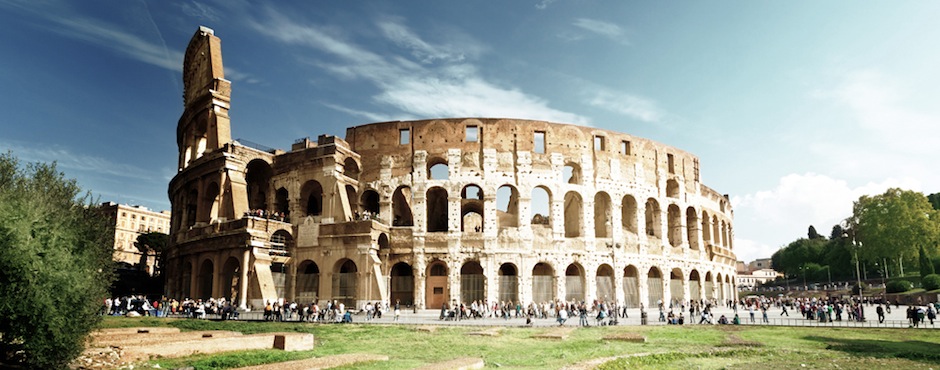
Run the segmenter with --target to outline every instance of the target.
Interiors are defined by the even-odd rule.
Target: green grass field
[[[177,359],[156,359],[149,364],[171,369],[190,366],[196,369],[221,369],[345,353],[381,354],[389,356],[390,361],[364,364],[347,368],[406,369],[460,357],[482,357],[487,367],[555,369],[599,358],[620,357],[600,365],[600,369],[670,369],[683,368],[694,369],[753,368],[764,369],[822,368],[832,369],[883,368],[901,369],[940,368],[940,330],[773,327],[696,326],[593,327],[573,330],[565,340],[540,339],[535,336],[555,328],[501,328],[499,337],[468,335],[486,328],[474,327],[440,326],[433,332],[418,331],[415,326],[395,325],[324,325],[291,323],[217,322],[198,320],[106,317],[101,327],[172,326],[187,330],[230,330],[251,333],[283,331],[309,332],[315,335],[315,350],[303,352],[287,352],[268,350],[212,355],[200,355]],[[647,337],[645,344],[602,339],[618,333],[634,333]]]

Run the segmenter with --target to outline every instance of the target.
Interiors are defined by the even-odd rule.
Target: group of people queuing
[[[554,319],[560,324],[564,326],[569,317],[579,317],[579,326],[590,326],[592,317],[595,325],[616,325],[619,318],[627,318],[627,308],[614,302],[606,302],[602,300],[595,300],[591,303],[574,300],[569,301],[557,300],[549,302],[535,303],[534,301],[524,306],[521,302],[505,301],[494,301],[489,304],[477,300],[469,303],[458,303],[454,301],[449,304],[443,303],[440,310],[439,320],[461,320],[491,318],[500,318],[506,320],[515,318],[525,319],[527,325],[532,325],[534,319]]]
[[[284,212],[270,211],[263,209],[254,209],[244,213],[244,217],[255,217],[274,220],[284,222],[289,222],[289,212]]]
[[[915,328],[919,327],[922,323],[926,326],[928,320],[930,326],[934,326],[934,322],[937,318],[937,312],[940,311],[940,302],[933,302],[935,303],[924,305],[909,305],[906,311],[906,317],[909,323],[909,327]],[[879,320],[884,316],[879,314]]]
[[[103,303],[102,314],[107,315],[147,316],[166,317],[173,315],[195,318],[206,318],[206,315],[220,315],[223,320],[230,319],[237,319],[239,314],[234,306],[224,298],[210,298],[206,300],[186,298],[182,300],[164,298],[151,300],[142,295],[132,295],[124,297],[105,298]]]

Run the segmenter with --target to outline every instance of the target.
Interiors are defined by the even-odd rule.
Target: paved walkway
[[[907,328],[909,324],[906,318],[906,306],[892,307],[890,314],[886,313],[885,323],[878,323],[874,305],[866,305],[864,309],[866,320],[862,322],[848,321],[847,316],[843,314],[843,320],[827,323],[804,319],[797,310],[788,309],[789,316],[781,314],[781,309],[775,307],[768,310],[768,324],[762,323],[761,311],[755,311],[755,320],[751,322],[747,310],[738,309],[741,325],[807,326],[814,327],[861,327],[884,328]],[[526,318],[514,318],[506,319],[489,317],[480,319],[454,320],[440,320],[440,310],[403,310],[399,320],[395,321],[392,313],[386,313],[380,318],[367,320],[364,314],[353,315],[354,323],[379,324],[438,325],[483,326],[526,326]],[[640,309],[628,309],[628,318],[618,318],[618,326],[641,325]],[[725,315],[730,322],[734,315],[734,311],[726,307],[713,308],[713,322],[717,323],[718,316]],[[532,319],[532,326],[542,327],[559,326],[554,316],[547,319]],[[258,311],[241,313],[240,320],[262,320],[263,313]],[[658,322],[658,310],[649,311],[648,325],[665,325],[665,322]],[[565,327],[578,327],[579,317],[568,318]],[[933,325],[922,323],[919,328],[935,329],[940,328],[940,319]],[[697,325],[701,317],[685,318],[686,325]],[[588,319],[592,326],[596,325],[593,316]],[[291,320],[286,321],[298,320],[296,316]],[[684,313],[688,317],[688,310]]]

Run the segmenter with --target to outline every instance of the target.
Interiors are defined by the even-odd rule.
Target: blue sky
[[[787,1],[657,2],[562,0],[498,1],[286,1],[260,5],[245,1],[0,1],[0,148],[28,161],[57,161],[61,170],[106,201],[145,205],[153,209],[169,209],[165,186],[176,171],[175,127],[182,111],[181,63],[186,44],[200,24],[212,28],[221,39],[227,78],[233,82],[232,137],[283,149],[299,138],[328,133],[342,137],[349,126],[385,120],[475,116],[527,118],[579,124],[630,133],[677,147],[700,156],[703,184],[730,195],[735,206],[735,251],[743,261],[765,256],[804,234],[811,223],[826,236],[833,225],[850,214],[853,199],[894,186],[931,193],[940,191],[940,106],[937,102],[939,81],[940,2]]]

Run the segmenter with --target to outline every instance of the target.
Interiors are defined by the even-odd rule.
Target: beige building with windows
[[[126,263],[133,266],[142,263],[142,252],[134,245],[139,235],[152,232],[169,233],[171,216],[170,211],[163,211],[157,212],[141,206],[119,204],[112,202],[107,202],[100,205],[100,210],[113,220],[115,224],[114,249],[114,260],[121,263]],[[154,255],[150,255],[143,263],[147,272],[152,274],[155,261]]]
[[[315,140],[299,139],[286,151],[233,142],[229,117],[231,85],[224,77],[220,41],[211,29],[200,28],[189,43],[184,59],[184,110],[177,126],[178,172],[167,188],[173,211],[165,291],[174,298],[226,297],[243,307],[280,299],[306,302],[336,300],[357,308],[366,301],[409,304],[422,308],[438,308],[447,303],[481,301],[544,302],[556,299],[617,301],[630,307],[652,306],[661,301],[724,300],[734,296],[733,212],[728,197],[700,183],[699,158],[679,149],[624,133],[565,124],[520,119],[454,118],[373,123],[347,128],[345,138],[322,135]]]

